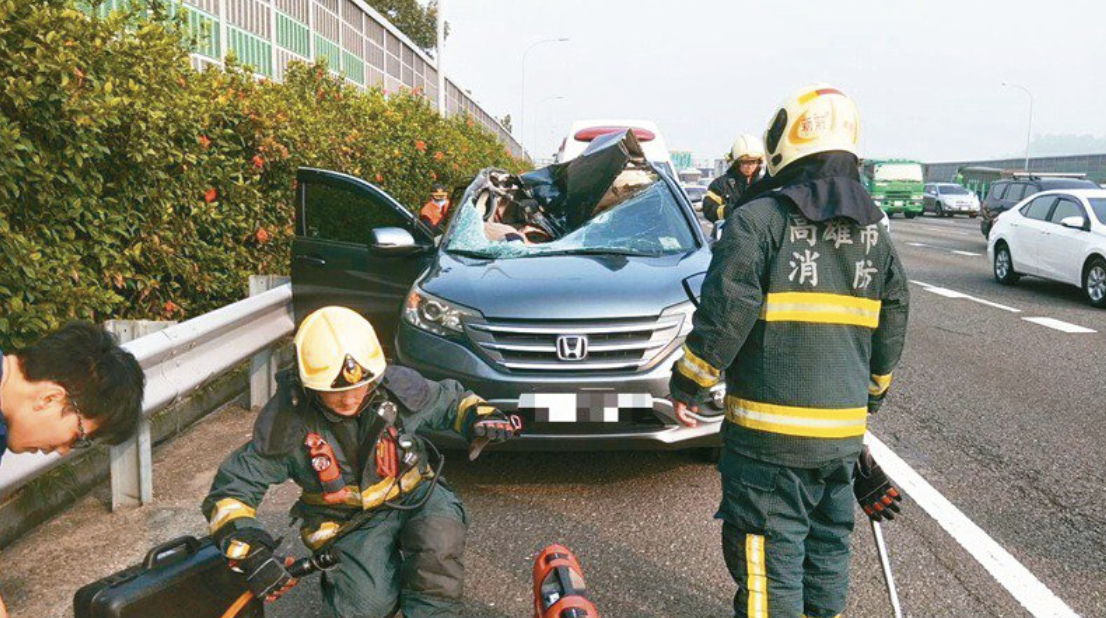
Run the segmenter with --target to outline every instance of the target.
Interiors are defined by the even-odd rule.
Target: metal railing
[[[137,436],[128,443],[111,449],[113,508],[152,502],[152,461],[149,419],[153,414],[186,397],[211,381],[250,359],[254,359],[252,370],[265,374],[251,381],[251,386],[260,385],[269,392],[253,395],[265,398],[271,394],[273,362],[269,361],[269,349],[294,331],[291,285],[284,285],[124,344],[124,348],[133,353],[147,375],[142,422]],[[55,454],[47,455],[7,455],[0,471],[0,499],[5,497],[66,459]]]

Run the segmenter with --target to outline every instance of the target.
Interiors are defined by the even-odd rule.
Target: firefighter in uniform
[[[712,181],[704,198],[702,211],[706,220],[716,223],[722,222],[731,211],[737,201],[760,176],[764,158],[764,150],[761,140],[753,135],[743,134],[737,138],[727,156],[731,164],[725,173]]]
[[[784,102],[764,136],[769,177],[757,185],[758,195],[734,211],[714,252],[682,359],[675,365],[670,386],[680,422],[693,426],[698,404],[707,400],[709,389],[724,378],[727,390],[721,471],[723,496],[716,518],[723,519],[723,555],[738,588],[734,601],[735,616],[762,618],[832,618],[846,608],[854,496],[873,519],[890,518],[898,510],[901,497],[862,446],[869,413],[876,412],[887,392],[903,346],[908,310],[907,280],[878,210],[860,183],[857,169],[858,115],[852,100],[831,86],[817,85],[802,89]]]
[[[233,453],[222,463],[202,507],[214,538],[233,566],[244,573],[254,595],[273,600],[295,583],[272,553],[277,544],[255,516],[267,488],[291,479],[303,490],[290,515],[299,520],[302,540],[311,550],[329,549],[341,562],[322,577],[323,597],[337,617],[384,618],[402,611],[407,618],[453,617],[459,615],[466,529],[466,513],[456,494],[439,478],[441,457],[430,443],[416,435],[420,428],[452,429],[472,440],[503,441],[516,435],[517,424],[453,380],[430,382],[412,369],[387,364],[372,326],[356,312],[342,307],[326,307],[307,316],[294,338],[298,372],[288,371],[279,377],[279,391],[260,413],[251,440]],[[344,527],[355,514],[368,519],[358,526]]]

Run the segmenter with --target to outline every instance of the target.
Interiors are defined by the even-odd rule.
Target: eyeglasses
[[[77,417],[78,437],[74,440],[70,446],[70,450],[78,450],[90,448],[94,443],[88,436],[87,432],[84,426],[82,414],[76,404],[71,399],[71,404]]]

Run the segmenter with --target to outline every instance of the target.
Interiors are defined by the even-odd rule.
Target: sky
[[[557,148],[573,120],[598,117],[643,118],[656,121],[672,150],[691,150],[699,160],[722,156],[739,133],[761,135],[783,98],[811,82],[829,82],[854,98],[862,116],[862,157],[911,157],[930,162],[1024,155],[1029,116],[1029,97],[1022,91],[1002,86],[1003,81],[1023,85],[1033,93],[1033,135],[1084,134],[1106,137],[1106,3],[1099,0],[862,0],[440,0],[452,31],[443,51],[446,72],[497,118],[510,113],[517,138],[520,134],[525,86],[525,145],[534,157],[547,157]],[[532,46],[523,70],[524,52],[534,41],[566,37],[570,41]]]

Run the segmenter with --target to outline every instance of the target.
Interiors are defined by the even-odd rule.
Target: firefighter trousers
[[[722,473],[723,497],[717,517],[723,520],[722,540],[725,562],[738,588],[734,598],[734,615],[739,618],[834,618],[845,610],[849,574],[850,538],[854,525],[854,500],[852,481],[855,458],[839,460],[817,468],[791,468],[745,457],[731,450],[725,450],[718,467]]]
[[[322,582],[323,596],[337,618],[389,618],[402,609],[404,618],[453,618],[460,615],[463,580],[463,556],[467,523],[464,508],[454,492],[442,482],[434,491],[425,505],[416,511],[388,510],[337,542],[333,548],[340,554],[340,564],[333,570],[325,573]]]

